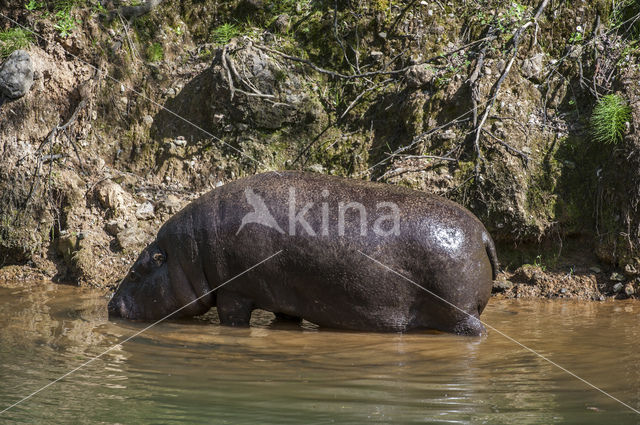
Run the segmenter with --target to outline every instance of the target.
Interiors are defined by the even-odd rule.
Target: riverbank
[[[640,86],[639,49],[633,40],[640,28],[636,3],[551,4],[537,1],[469,3],[365,1],[346,6],[333,2],[216,1],[147,2],[146,7],[77,0],[0,4],[0,61],[5,62],[16,49],[25,67],[18,98],[2,99],[0,110],[0,275],[9,280],[38,278],[113,289],[164,221],[199,194],[244,176],[275,169],[298,169],[407,186],[455,200],[477,215],[500,246],[497,252],[505,270],[495,290],[503,296],[572,297],[583,299],[636,296],[635,270],[640,268],[640,183]],[[578,260],[563,251],[549,261],[547,245],[578,238],[584,242]],[[597,132],[600,123],[613,129],[609,136]]]

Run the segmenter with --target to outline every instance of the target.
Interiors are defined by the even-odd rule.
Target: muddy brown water
[[[160,323],[0,415],[0,423],[75,424],[331,424],[393,423],[582,424],[640,424],[640,416],[494,331],[479,339],[437,333],[385,334],[342,332],[317,329],[314,325],[275,322],[271,313],[255,312],[250,330],[217,326],[215,317]],[[0,288],[0,411],[139,331],[149,324],[107,320],[104,294],[62,285],[40,284],[24,288]],[[640,330],[638,323],[640,303],[632,301],[589,302],[492,300],[481,319],[635,408],[640,408]]]

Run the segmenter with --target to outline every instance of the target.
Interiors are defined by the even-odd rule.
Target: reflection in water
[[[188,423],[218,424],[257,423],[449,423],[534,424],[571,423],[639,423],[634,413],[492,331],[487,338],[469,338],[437,333],[375,334],[318,330],[315,325],[276,321],[270,313],[255,312],[250,329],[219,327],[215,315],[184,321],[162,323],[121,346],[0,416],[0,423],[103,424],[155,423],[171,424]],[[34,391],[139,330],[148,324],[106,320],[106,299],[101,294],[57,285],[45,285],[22,289],[0,289],[0,410]],[[596,385],[638,408],[640,401],[640,376],[636,365],[640,359],[635,343],[640,336],[636,318],[640,305],[636,302],[587,303],[491,300],[482,320],[560,363]]]

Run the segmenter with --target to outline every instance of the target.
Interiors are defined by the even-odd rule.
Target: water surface
[[[255,312],[250,330],[217,326],[215,317],[159,324],[1,415],[0,423],[70,424],[83,423],[108,424],[359,424],[363,423],[584,424],[640,424],[640,416],[493,331],[481,339],[436,333],[380,334],[319,330],[313,324],[276,323],[268,312]],[[65,286],[41,283],[20,288],[0,288],[0,411],[149,325],[124,321],[106,321],[106,300],[102,293]],[[533,300],[491,300],[481,319],[634,407],[640,409],[639,301],[612,301],[597,303]]]

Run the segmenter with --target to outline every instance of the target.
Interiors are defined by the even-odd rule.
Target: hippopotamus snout
[[[126,314],[122,314],[125,309],[125,304],[123,298],[115,294],[111,299],[108,304],[108,311],[109,317],[126,317]]]

